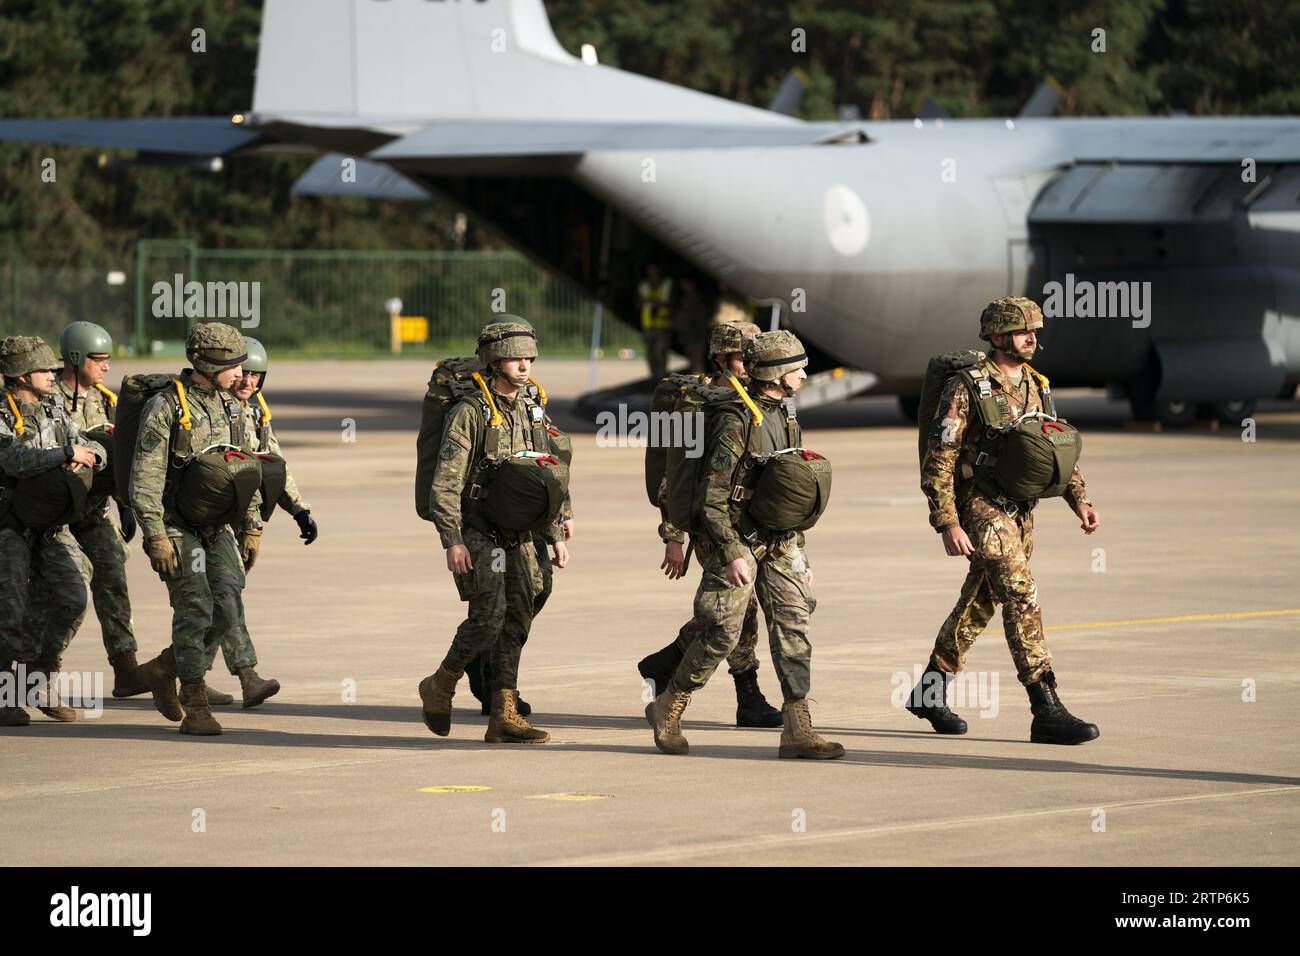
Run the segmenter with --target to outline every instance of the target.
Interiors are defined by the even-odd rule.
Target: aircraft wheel
[[[1226,425],[1239,426],[1242,420],[1249,417],[1254,413],[1257,403],[1255,399],[1240,399],[1238,400],[1227,400],[1214,403],[1210,406],[1210,413],[1213,418]]]
[[[1177,400],[1167,400],[1154,402],[1155,419],[1165,425],[1173,427],[1183,427],[1191,425],[1196,419],[1196,405],[1192,402]]]
[[[900,395],[897,399],[900,412],[907,421],[911,423],[916,423],[918,419],[920,396],[908,396]]]

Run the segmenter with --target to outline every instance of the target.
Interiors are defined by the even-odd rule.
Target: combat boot
[[[655,695],[662,694],[667,688],[684,655],[675,642],[642,659],[637,665],[639,674],[645,679],[652,681]]]
[[[261,678],[252,666],[247,666],[238,668],[238,676],[242,690],[242,709],[249,709],[257,706],[280,691],[280,683],[274,679],[268,680]]]
[[[906,710],[917,717],[929,721],[936,733],[958,735],[967,733],[967,722],[947,707],[947,688],[956,675],[941,671],[932,656],[926,669],[909,695]]]
[[[43,706],[38,704],[37,709],[51,719],[62,722],[71,722],[77,720],[77,714],[76,710],[63,704],[60,697],[58,675],[57,669],[38,665],[36,672],[40,679],[39,690],[45,702]]]
[[[785,701],[782,711],[784,725],[780,741],[778,756],[784,758],[832,759],[843,757],[846,751],[839,743],[827,741],[814,731],[806,699]]]
[[[418,688],[422,704],[422,716],[426,725],[436,735],[447,736],[450,732],[452,703],[457,683],[464,673],[451,671],[441,665],[435,673],[421,681]]]
[[[30,725],[30,716],[26,710],[21,707],[0,705],[0,727],[23,727]]]
[[[233,704],[234,698],[231,694],[225,693],[206,685],[206,679],[205,684],[209,705],[219,705],[223,706]]]
[[[485,736],[485,742],[496,743],[547,743],[550,738],[549,733],[533,728],[517,709],[517,692],[513,690],[500,690],[493,692],[491,714]]]
[[[125,698],[135,696],[149,692],[149,687],[139,675],[135,651],[127,651],[109,658],[109,662],[113,670],[114,678],[112,694],[115,698]]]
[[[1075,717],[1068,712],[1056,693],[1056,681],[1054,673],[1048,669],[1037,682],[1027,685],[1026,689],[1030,699],[1033,718],[1031,726],[1031,743],[1078,744],[1099,738],[1099,730],[1097,726]]]
[[[736,722],[737,727],[752,727],[773,728],[783,726],[781,712],[770,705],[760,690],[757,679],[757,668],[733,675],[736,688],[737,707]]]
[[[182,734],[201,736],[210,735],[219,735],[224,731],[211,712],[204,682],[201,680],[193,683],[181,683],[179,698],[185,714],[179,729]]]
[[[691,698],[690,692],[677,691],[670,685],[644,709],[646,717],[652,729],[656,747],[663,753],[674,755],[686,755],[689,750],[688,742],[681,732],[680,720]]]
[[[169,721],[181,721],[184,715],[177,693],[177,674],[173,649],[169,646],[157,657],[138,667],[138,674],[151,692],[156,709]]]

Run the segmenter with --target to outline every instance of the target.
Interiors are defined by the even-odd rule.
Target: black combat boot
[[[1056,694],[1056,679],[1054,673],[1048,669],[1037,682],[1027,685],[1026,689],[1030,699],[1033,718],[1031,729],[1031,743],[1077,744],[1099,738],[1099,727],[1072,716]]]
[[[637,666],[640,675],[645,679],[653,682],[653,694],[660,695],[666,689],[684,655],[675,642],[642,659]]]
[[[948,686],[956,676],[940,670],[932,656],[916,687],[909,694],[906,709],[915,716],[929,721],[936,733],[958,735],[967,733],[968,726],[965,720],[950,711],[946,703]]]
[[[782,712],[771,706],[760,690],[757,679],[757,668],[733,675],[736,688],[737,708],[736,723],[737,727],[751,727],[774,728],[783,726]]]

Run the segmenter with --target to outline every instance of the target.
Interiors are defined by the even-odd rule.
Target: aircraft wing
[[[134,149],[142,152],[198,156],[223,156],[254,143],[262,137],[258,132],[233,124],[229,116],[114,119],[0,119],[0,141],[17,141],[121,149]]]

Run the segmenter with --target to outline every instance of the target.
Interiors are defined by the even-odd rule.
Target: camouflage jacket
[[[66,463],[65,445],[83,445],[95,452],[97,460],[94,470],[101,471],[107,460],[105,449],[99,444],[84,437],[74,421],[53,402],[23,402],[12,392],[0,392],[0,473],[11,481],[32,477]]]
[[[941,397],[927,442],[927,447],[921,470],[921,487],[928,501],[930,525],[938,532],[959,524],[958,493],[964,481],[969,479],[969,461],[973,459],[980,426],[978,410],[972,404],[970,390],[960,375],[954,375],[947,383]],[[1013,385],[995,363],[988,361],[986,367],[994,394],[1003,393],[1007,398],[1005,417],[1010,421],[1028,412],[1042,411],[1045,405],[1035,377],[1026,369],[1019,385]],[[1080,504],[1090,504],[1084,480],[1077,465],[1063,497],[1075,511]]]
[[[731,495],[737,468],[746,454],[748,428],[760,428],[759,444],[753,449],[756,454],[765,454],[789,447],[786,410],[782,400],[769,397],[753,386],[749,393],[763,414],[762,425],[747,425],[748,417],[727,413],[714,415],[704,447],[713,449],[713,453],[705,464],[701,487],[701,522],[723,564],[744,556],[749,550],[732,521]],[[793,536],[802,547],[802,534]]]
[[[130,505],[138,520],[145,538],[179,531],[180,527],[168,496],[167,478],[173,454],[172,444],[177,423],[176,393],[171,387],[149,399],[141,413],[138,435],[131,468],[129,488]],[[230,444],[255,454],[255,436],[243,428],[244,417],[237,400],[226,392],[201,387],[193,377],[193,370],[186,369],[181,374],[191,418],[190,444],[194,455],[215,444]],[[240,528],[262,528],[259,513],[260,495],[255,494]]]
[[[263,403],[244,402],[243,406],[246,434],[254,437],[257,451],[284,458],[280,445],[271,425],[271,414]],[[310,505],[304,501],[286,459],[285,466],[285,489],[276,503],[280,508],[295,516],[300,513],[310,510]]]
[[[484,438],[489,425],[489,412],[485,403],[472,398],[458,400],[448,414],[431,490],[432,517],[444,549],[463,543],[464,516],[462,512],[462,496],[479,472],[484,454]],[[499,425],[498,456],[506,457],[522,450],[549,451],[549,448],[534,449],[530,406],[541,408],[531,393],[521,389],[513,400],[506,399],[494,390],[493,399],[504,421]],[[560,523],[573,517],[570,498],[567,494],[555,523],[542,536],[549,544],[563,539]],[[547,428],[554,427],[543,411],[542,421]]]
[[[68,387],[61,374],[56,379],[57,395],[63,407],[81,431],[86,431],[105,424],[111,424],[114,418],[116,402],[116,395],[101,385],[77,395],[73,387]],[[76,408],[72,407],[76,397]]]

